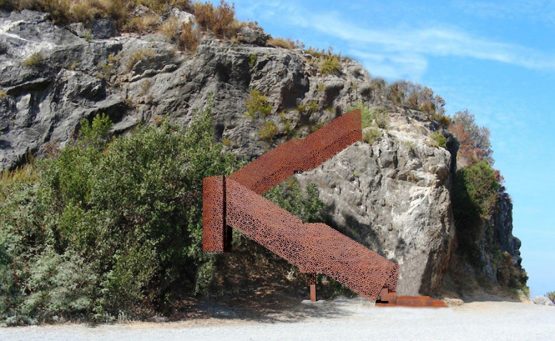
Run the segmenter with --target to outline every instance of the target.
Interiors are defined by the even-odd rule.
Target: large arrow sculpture
[[[360,295],[390,305],[429,306],[443,306],[442,302],[423,296],[408,297],[395,295],[399,266],[374,252],[323,223],[310,224],[303,223],[300,219],[261,196],[264,192],[296,173],[313,169],[355,142],[362,140],[361,115],[360,111],[356,110],[338,117],[322,128],[303,139],[293,139],[264,154],[228,177],[220,176],[207,177],[203,181],[203,248],[204,252],[223,252],[231,250],[231,228],[236,228],[243,234],[299,268],[302,273],[326,275],[338,281]],[[316,300],[315,283],[311,283],[311,299]]]

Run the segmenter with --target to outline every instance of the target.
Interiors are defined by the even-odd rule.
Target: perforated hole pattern
[[[281,145],[247,165],[227,178],[219,176],[206,178],[203,182],[203,249],[207,252],[221,252],[229,250],[230,238],[226,226],[236,228],[248,237],[299,268],[301,272],[324,274],[342,283],[360,295],[373,299],[377,298],[383,287],[394,292],[396,288],[399,266],[322,223],[308,224],[259,195],[297,172],[312,169],[353,143],[362,139],[360,111],[354,111],[337,118],[324,127],[302,140],[292,140]]]

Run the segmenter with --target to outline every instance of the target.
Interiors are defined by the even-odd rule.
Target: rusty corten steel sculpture
[[[354,111],[336,118],[325,126],[301,140],[293,139],[278,146],[229,176],[229,178],[242,184],[251,190],[260,194],[277,185],[295,173],[312,169],[324,162],[355,142],[362,140],[361,119],[360,111]]]
[[[287,142],[268,152],[228,177],[220,176],[207,177],[203,181],[203,252],[225,252],[231,250],[231,228],[236,228],[243,234],[299,268],[302,273],[311,274],[310,278],[315,278],[315,274],[324,274],[342,283],[358,294],[373,300],[391,305],[424,306],[437,306],[441,303],[421,296],[403,298],[395,295],[399,269],[397,264],[388,260],[323,223],[303,223],[300,219],[266,199],[260,195],[297,172],[313,169],[353,143],[362,140],[361,112],[357,110],[337,118],[322,128],[301,140],[295,139]],[[310,283],[312,301],[316,299],[315,290],[315,280]]]

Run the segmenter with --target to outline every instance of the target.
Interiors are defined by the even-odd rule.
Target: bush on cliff
[[[210,113],[205,111],[196,118],[189,129],[184,130],[165,124],[158,128],[145,127],[128,136],[108,142],[109,119],[98,117],[90,124],[83,122],[80,141],[60,151],[57,157],[36,163],[36,173],[18,180],[11,176],[3,176],[0,201],[0,318],[10,324],[54,320],[58,318],[108,320],[119,314],[138,317],[164,309],[176,294],[193,292],[197,281],[197,271],[207,258],[200,250],[201,228],[201,181],[204,176],[229,173],[235,165],[235,158],[222,152],[222,146],[214,141]]]
[[[487,161],[481,161],[457,171],[454,184],[453,201],[453,209],[459,247],[469,258],[475,264],[479,263],[479,252],[477,242],[482,226],[482,221],[487,221],[493,212],[497,203],[498,196],[498,192],[501,186],[499,182],[497,173]]]
[[[459,168],[480,161],[484,160],[491,164],[493,164],[492,150],[489,136],[490,132],[487,128],[478,126],[475,120],[475,116],[465,109],[464,111],[458,112],[453,116],[451,125],[449,127],[449,131],[456,137],[459,142],[459,151],[457,155],[457,160]]]
[[[300,218],[305,222],[320,222],[323,220],[322,213],[325,205],[319,199],[317,186],[313,184],[308,185],[304,192],[301,187],[294,177],[293,177],[265,193],[265,197],[284,209]]]

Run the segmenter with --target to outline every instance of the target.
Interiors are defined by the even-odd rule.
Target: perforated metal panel
[[[263,193],[297,172],[305,171],[315,168],[347,147],[356,142],[362,140],[361,121],[360,111],[356,110],[340,116],[304,139],[294,139],[280,145],[232,174],[229,178],[238,182],[257,193]]]
[[[226,231],[226,225],[236,228],[246,236],[299,268],[301,272],[324,274],[342,283],[360,295],[374,299],[384,292],[394,292],[396,288],[399,266],[326,225],[321,223],[313,224],[303,223],[300,219],[259,195],[297,172],[313,169],[353,143],[362,139],[361,122],[361,113],[357,110],[339,117],[314,133],[301,140],[295,139],[281,145],[247,165],[227,178],[219,177],[209,177],[203,183],[203,250],[213,252],[225,251],[229,242]]]

